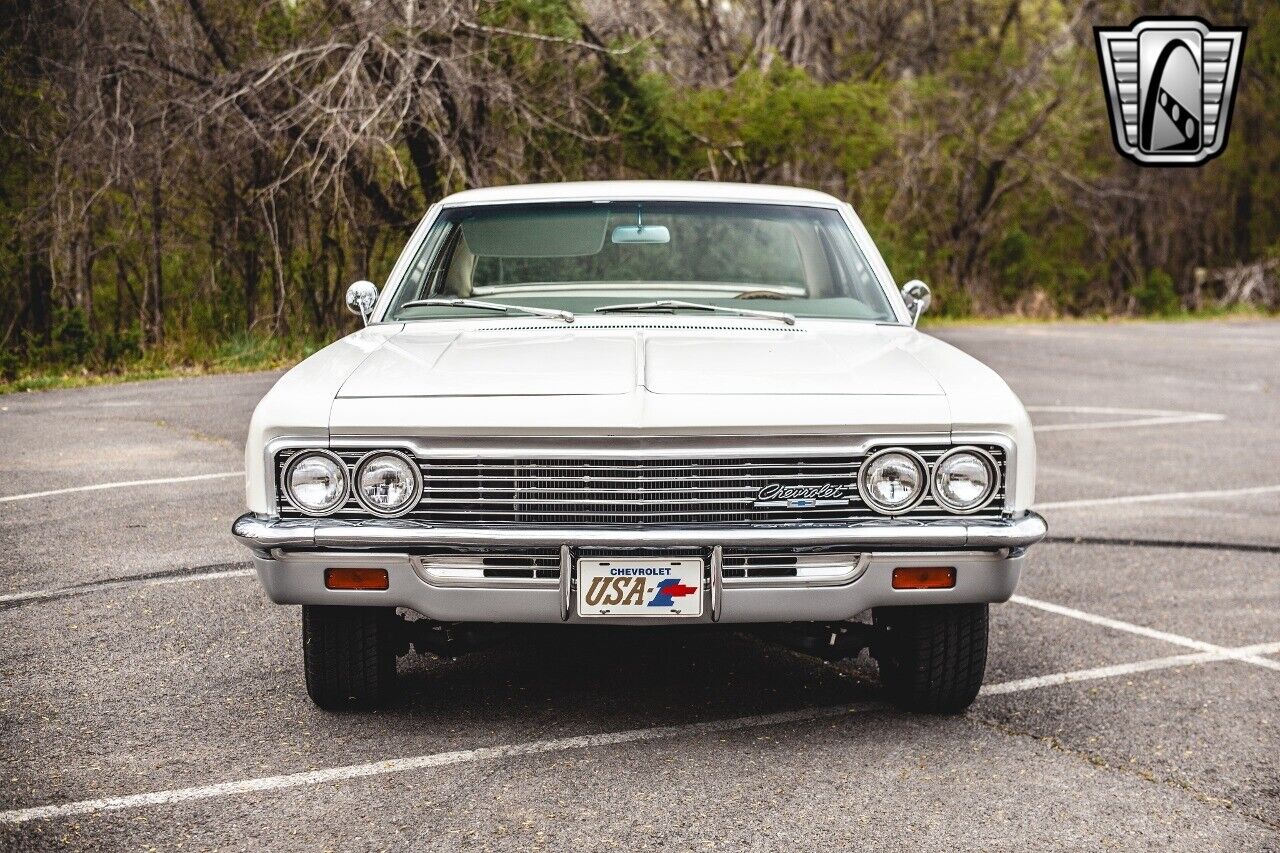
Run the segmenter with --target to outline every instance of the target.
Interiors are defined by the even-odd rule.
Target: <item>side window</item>
[[[400,306],[409,301],[429,296],[433,286],[433,282],[439,275],[438,268],[432,266],[433,258],[437,262],[447,259],[451,252],[440,252],[436,250],[444,239],[456,229],[449,223],[439,219],[427,235],[400,283],[387,316],[393,316]]]
[[[853,274],[859,290],[859,292],[866,292],[877,285],[873,274],[861,253],[859,252],[853,256]]]
[[[411,298],[424,298],[439,295],[440,284],[447,268],[455,255],[461,229],[453,224],[449,224],[446,231],[424,245],[423,259],[414,267],[419,270]]]
[[[875,275],[863,254],[841,223],[837,226],[826,223],[818,228],[823,250],[832,268],[838,284],[838,289],[843,295],[857,299],[865,304],[879,306],[885,304]],[[839,251],[842,244],[846,251]]]
[[[422,285],[425,279],[430,258],[424,247],[419,253],[406,276],[405,288],[411,299],[419,298],[423,289]]]
[[[818,227],[818,233],[819,239],[826,259],[837,285],[836,292],[843,296],[856,296],[859,291],[854,285],[854,280],[850,273],[843,253],[836,250],[832,244],[830,232],[824,227]]]

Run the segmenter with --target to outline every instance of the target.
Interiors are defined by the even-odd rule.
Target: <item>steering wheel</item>
[[[738,299],[763,299],[786,300],[790,298],[788,296],[769,290],[754,290],[752,291],[744,291],[733,298]]]

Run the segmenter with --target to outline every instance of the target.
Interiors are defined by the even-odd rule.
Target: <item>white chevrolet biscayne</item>
[[[602,182],[462,191],[430,207],[379,293],[369,281],[352,284],[346,299],[366,324],[285,374],[255,409],[246,450],[248,512],[233,525],[272,601],[301,605],[307,691],[321,707],[372,706],[392,696],[397,657],[413,649],[448,654],[494,639],[514,623],[647,626],[751,623],[778,639],[832,658],[872,653],[888,696],[904,709],[956,713],[975,699],[985,671],[989,604],[1012,596],[1027,549],[1047,534],[1044,520],[1032,510],[1036,447],[1024,407],[992,369],[914,328],[930,290],[914,280],[900,290],[851,206],[819,191],[722,183]]]

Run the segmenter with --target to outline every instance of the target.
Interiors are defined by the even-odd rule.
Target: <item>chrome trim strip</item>
[[[839,526],[714,528],[552,529],[530,528],[459,528],[437,527],[400,519],[380,519],[349,523],[333,518],[274,520],[247,513],[233,522],[232,535],[245,546],[262,552],[275,548],[312,549],[344,549],[449,546],[572,546],[637,548],[682,546],[695,547],[728,546],[790,547],[808,545],[843,545],[888,549],[993,549],[1026,547],[1040,541],[1048,532],[1047,524],[1039,514],[1030,511],[1017,519],[981,520],[964,517],[934,521],[883,519]]]
[[[559,519],[567,513],[553,508],[522,510],[489,510],[477,507],[443,510],[416,510],[401,518],[439,527],[449,527],[451,523],[444,515],[471,525],[486,524],[494,526],[513,523],[532,523],[529,518],[537,516]],[[808,509],[806,517],[777,519],[775,523],[817,526],[822,523],[841,524],[870,520],[888,520],[896,517],[880,515],[871,510],[852,505],[823,505]],[[558,520],[549,523],[551,527],[577,527],[587,523],[621,524],[612,518],[618,512],[605,509],[593,509],[572,513],[579,518],[578,524]],[[731,510],[681,510],[668,512],[647,512],[645,523],[654,523],[664,517],[684,519],[694,516],[720,516]],[[921,504],[914,508],[907,519],[919,521],[961,517],[935,506]],[[366,517],[360,509],[348,508],[332,513],[331,518],[354,523]],[[787,508],[764,505],[754,510],[762,515],[788,512]],[[989,512],[981,514],[983,518],[998,519],[1001,514],[998,508],[989,506]],[[760,527],[770,522],[767,518],[752,522],[734,522],[738,524],[753,523]],[[842,513],[838,519],[830,519],[826,514],[833,512]],[[429,521],[424,521],[423,515],[436,516]]]
[[[528,577],[491,577],[484,574],[486,568],[500,568],[484,566],[483,557],[472,555],[430,555],[410,557],[410,561],[416,574],[425,582],[434,586],[465,588],[473,587],[482,588],[543,589],[556,586],[557,581],[548,578]]]
[[[750,485],[718,487],[664,487],[658,488],[639,486],[632,488],[600,488],[592,481],[590,492],[604,494],[626,494],[633,495],[708,492],[719,494],[730,492],[741,492],[758,493],[761,487],[777,480],[784,475],[760,475],[757,482]],[[448,487],[436,486],[428,486],[423,490],[427,493],[444,493],[476,491],[476,489],[463,486]],[[538,477],[539,483],[568,483],[572,485],[582,485],[583,477]],[[495,477],[486,475],[467,478],[472,482],[498,482],[511,483],[516,478],[508,477]],[[829,481],[838,475],[792,475],[785,478],[789,480],[815,479]],[[717,477],[717,480],[744,479],[740,477]],[[598,477],[602,480],[616,479],[623,482],[623,478]],[[441,479],[465,479],[462,475],[451,478],[442,477]]]
[[[553,455],[576,460],[590,459],[683,458],[695,452],[716,456],[771,456],[780,453],[797,456],[836,456],[865,454],[873,447],[892,445],[951,445],[954,437],[946,430],[914,433],[853,434],[723,435],[653,434],[635,438],[597,435],[513,436],[473,436],[462,438],[443,436],[406,437],[402,435],[332,434],[327,446],[357,449],[395,448],[404,450],[421,459],[448,459],[469,460]]]
[[[419,503],[429,505],[435,504],[458,505],[463,499],[468,506],[492,504],[548,507],[565,505],[574,506],[628,506],[705,505],[707,500],[699,498],[610,499],[568,498],[514,498],[503,497],[436,498],[422,498]],[[750,506],[756,504],[755,497],[727,497],[714,500],[715,504],[741,504]],[[727,510],[710,510],[694,514],[725,514]],[[519,509],[503,514],[525,514],[525,510]],[[654,514],[684,515],[684,511]],[[842,507],[847,505],[850,501],[842,501],[835,505]],[[636,489],[636,493],[647,493],[653,490]],[[672,493],[680,493],[684,490],[672,489]],[[541,514],[558,514],[549,512]],[[785,507],[785,501],[780,503]]]
[[[723,579],[724,588],[736,589],[782,587],[827,587],[842,586],[857,580],[866,570],[870,563],[871,554],[865,552],[844,554],[836,553],[807,554],[795,552],[789,554],[766,555],[762,554],[750,554],[752,559],[759,559],[771,556],[795,558],[796,575],[729,577]],[[749,569],[765,567],[758,563],[745,567]]]
[[[572,607],[572,588],[573,562],[570,547],[562,544],[560,548],[560,576],[559,581],[560,615],[561,621],[566,621],[570,618]]]
[[[441,465],[432,460],[425,460],[418,463],[420,467],[428,467],[426,477],[430,480],[478,479],[483,480],[511,480],[512,476],[478,471],[477,466]],[[683,471],[705,472],[706,468],[715,466],[693,464],[661,466],[629,466],[622,468],[616,465],[596,465],[576,463],[571,467],[581,471],[631,474],[638,473],[671,473]],[[747,463],[733,464],[733,468],[751,473],[725,475],[719,479],[766,479],[779,476],[779,470],[786,474],[789,466],[794,470],[794,462],[767,464]],[[812,462],[826,457],[797,456],[816,471],[808,478],[856,475],[859,464],[857,460],[844,464]],[[555,475],[539,478],[551,481],[580,481],[581,477]],[[718,460],[723,459],[730,463],[736,463],[736,457],[707,457]],[[569,465],[545,465],[549,469],[568,469]],[[622,479],[601,475],[599,479]],[[819,472],[815,469],[836,469],[828,472]],[[441,473],[447,470],[462,473]]]
[[[712,548],[710,563],[710,618],[713,623],[720,620],[723,595],[723,546],[716,545]]]

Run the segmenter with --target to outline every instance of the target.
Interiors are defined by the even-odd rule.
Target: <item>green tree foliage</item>
[[[1162,269],[1151,269],[1147,274],[1143,282],[1134,288],[1133,295],[1139,308],[1143,313],[1159,316],[1166,316],[1176,313],[1181,305],[1174,284],[1173,278]]]
[[[878,81],[842,81],[822,84],[800,69],[774,63],[768,71],[746,70],[727,86],[694,88],[676,93],[669,106],[671,119],[699,143],[689,147],[680,172],[693,177],[709,168],[716,179],[759,181],[787,171],[802,174],[830,172],[841,180],[831,188],[843,190],[854,177],[892,149],[890,87]]]

